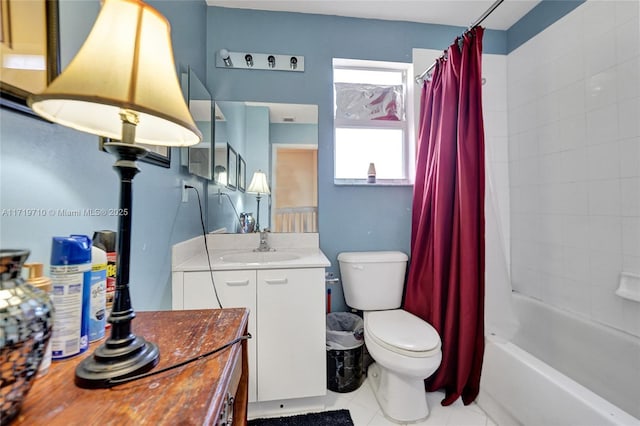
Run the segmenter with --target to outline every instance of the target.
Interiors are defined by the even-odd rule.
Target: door
[[[274,172],[272,194],[272,232],[317,232],[317,145],[279,145],[274,147],[273,154]]]

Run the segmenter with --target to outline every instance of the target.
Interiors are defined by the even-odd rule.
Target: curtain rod
[[[503,0],[496,0],[486,11],[469,26],[467,30],[470,30],[475,27],[479,25],[499,6],[505,1]],[[437,59],[434,63],[418,76],[415,78],[416,84],[420,84],[423,80],[426,75],[437,65]]]

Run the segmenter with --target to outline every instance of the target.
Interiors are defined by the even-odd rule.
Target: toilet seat
[[[391,351],[410,357],[430,357],[440,352],[441,342],[439,335],[429,323],[410,313],[401,309],[365,312],[365,328],[369,336],[379,345]]]

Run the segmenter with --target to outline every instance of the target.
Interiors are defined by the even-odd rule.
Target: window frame
[[[333,145],[334,161],[333,176],[335,185],[392,186],[412,186],[415,178],[415,149],[413,100],[414,90],[412,82],[413,68],[413,63],[333,58],[332,70],[333,112]],[[376,179],[376,183],[368,183],[365,175],[362,179],[344,178],[336,178],[337,153],[336,144],[336,130],[339,128],[364,129],[387,128],[402,129],[404,134],[402,151],[403,165],[402,165],[406,178],[390,179]],[[403,98],[405,117],[405,121],[367,120],[355,120],[336,118],[336,95],[334,75],[333,71],[337,69],[372,71],[400,72],[402,76]]]

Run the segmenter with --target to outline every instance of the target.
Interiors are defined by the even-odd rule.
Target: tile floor
[[[326,410],[348,409],[350,413],[355,426],[377,426],[398,425],[386,419],[380,410],[370,385],[366,380],[357,391],[349,393],[339,393],[327,391]],[[497,426],[475,403],[465,407],[460,400],[447,407],[441,407],[440,402],[444,397],[444,392],[427,393],[428,402],[431,412],[426,421],[419,423],[411,424],[418,426]]]

